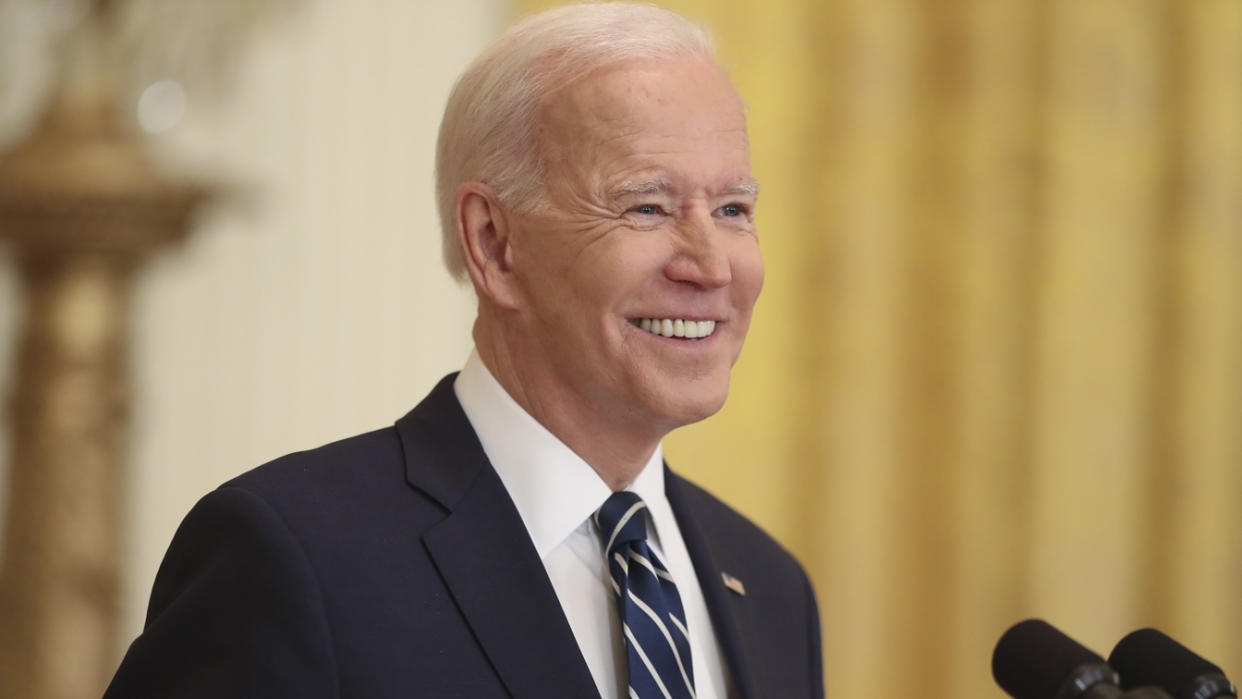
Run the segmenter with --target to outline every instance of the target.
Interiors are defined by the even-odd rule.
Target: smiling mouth
[[[668,338],[679,338],[692,340],[705,339],[714,333],[717,321],[713,320],[701,321],[678,319],[641,318],[628,321],[633,325],[652,334]]]

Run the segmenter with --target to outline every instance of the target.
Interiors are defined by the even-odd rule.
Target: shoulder
[[[764,580],[787,589],[808,587],[807,577],[802,567],[793,554],[754,522],[701,487],[670,471],[667,473],[666,490],[688,543],[708,548],[715,562],[724,571],[740,575],[744,572],[762,572]]]
[[[366,542],[379,537],[386,541],[394,526],[416,534],[442,520],[446,510],[432,497],[408,480],[406,448],[397,427],[387,427],[310,449],[285,455],[242,474],[221,485],[211,496],[250,502],[252,506],[268,509],[291,536],[310,551],[344,560],[373,545]],[[448,470],[455,464],[442,464]]]
[[[706,597],[716,599],[719,608],[732,609],[740,635],[761,641],[745,644],[756,683],[765,688],[782,688],[771,695],[822,697],[822,655],[817,604],[809,578],[794,556],[753,522],[706,491],[669,471],[665,489],[676,514]]]
[[[234,488],[247,491],[265,499],[286,496],[291,493],[304,492],[309,496],[335,494],[354,491],[372,481],[400,481],[403,477],[403,458],[400,440],[395,427],[388,427],[350,437],[314,448],[285,455],[239,475],[223,484],[221,488]]]
[[[444,482],[454,486],[478,469],[484,458],[476,438],[454,395],[452,385],[455,374],[449,374],[423,400],[393,425],[283,456],[244,473],[223,484],[220,488],[245,490],[281,510],[313,510],[327,515],[344,508],[355,510],[408,506],[410,499],[446,502]]]
[[[675,510],[684,511],[694,519],[695,526],[712,539],[725,539],[733,541],[761,554],[797,566],[796,560],[779,542],[751,520],[700,486],[670,471],[666,489]]]

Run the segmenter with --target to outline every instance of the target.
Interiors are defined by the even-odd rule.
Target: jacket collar
[[[533,699],[551,696],[595,697],[599,695],[542,563],[509,496],[485,454],[453,392],[454,374],[443,379],[417,407],[396,423],[404,453],[407,482],[437,502],[446,512],[445,518],[424,533],[423,544],[499,677],[515,699]]]
[[[515,699],[532,699],[549,696],[598,697],[598,692],[541,561],[513,503],[485,453],[453,391],[456,372],[442,379],[423,401],[395,424],[404,450],[406,482],[437,502],[446,512],[446,518],[425,533],[422,541],[492,665]],[[725,589],[711,542],[696,522],[695,488],[665,466],[665,489],[692,561],[736,691],[741,699],[757,696],[746,662],[744,599]]]
[[[687,548],[722,650],[722,653],[738,699],[759,697],[746,659],[751,656],[745,642],[752,637],[746,621],[747,599],[726,588],[719,563],[721,555],[714,551],[713,539],[706,535],[701,527],[703,510],[696,506],[696,500],[706,496],[694,486],[670,470],[665,464],[665,490]],[[717,540],[716,544],[728,544]]]

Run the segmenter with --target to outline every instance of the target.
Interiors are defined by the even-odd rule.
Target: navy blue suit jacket
[[[190,512],[174,537],[154,583],[145,630],[131,645],[104,698],[218,698],[360,699],[434,697],[541,699],[599,697],[544,568],[514,506],[457,401],[450,375],[394,426],[279,459],[232,480],[203,498]],[[697,487],[669,471],[665,487],[699,578],[738,696],[794,699],[822,697],[821,653],[816,606],[808,579],[793,558],[751,523]],[[723,585],[722,571],[744,581],[744,597]]]

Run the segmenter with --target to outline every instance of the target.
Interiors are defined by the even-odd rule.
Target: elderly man
[[[664,467],[659,441],[670,431],[720,409],[764,278],[753,218],[758,188],[750,170],[743,107],[699,26],[669,12],[636,4],[596,4],[554,9],[514,26],[468,69],[451,95],[439,137],[438,190],[449,269],[472,282],[478,298],[474,351],[460,374],[448,377],[395,426],[277,460],[231,481],[201,500],[181,525],[155,582],[146,629],[130,648],[107,697],[517,697],[699,697],[822,697],[819,631],[811,586],[797,563],[754,525]]]

